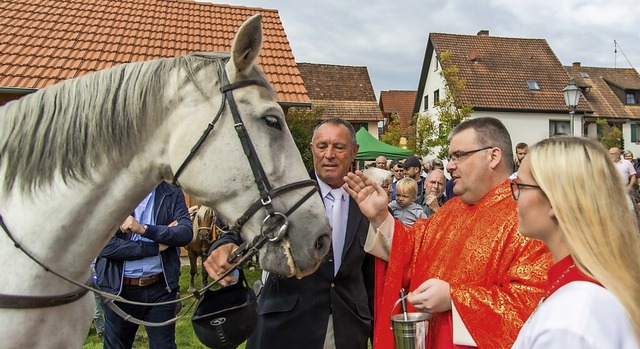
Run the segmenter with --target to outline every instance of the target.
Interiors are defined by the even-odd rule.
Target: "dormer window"
[[[537,91],[541,90],[537,82],[538,81],[532,80],[528,80],[526,81],[528,88],[532,91]]]
[[[638,104],[638,100],[637,95],[638,91],[626,91],[626,104],[629,105],[633,105]]]
[[[589,74],[586,72],[582,72],[580,73],[582,78],[590,78]]]

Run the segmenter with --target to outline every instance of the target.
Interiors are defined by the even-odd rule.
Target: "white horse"
[[[123,65],[46,88],[0,108],[0,213],[7,231],[0,227],[0,301],[40,304],[38,296],[49,300],[60,295],[70,296],[80,288],[45,270],[34,259],[63,276],[83,283],[90,278],[90,265],[118,226],[144,196],[163,180],[177,179],[185,191],[200,203],[215,208],[227,222],[243,221],[242,235],[248,241],[260,233],[267,213],[280,217],[266,223],[271,226],[283,222],[282,212],[289,216],[288,226],[281,226],[276,237],[260,250],[260,261],[265,270],[288,276],[302,277],[314,271],[329,248],[329,227],[321,199],[307,181],[309,177],[294,143],[273,89],[255,63],[262,41],[261,15],[255,15],[241,26],[234,40],[231,53],[201,54]],[[3,348],[80,348],[86,338],[93,313],[93,296],[86,294],[78,300],[58,306],[17,309],[8,307],[0,308],[0,336]],[[215,126],[208,137],[201,135],[210,123]],[[192,145],[199,143],[194,156],[189,156]],[[240,141],[245,129],[251,140]],[[253,169],[247,157],[253,157]]]

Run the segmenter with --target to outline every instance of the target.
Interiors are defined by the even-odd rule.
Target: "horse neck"
[[[90,180],[64,182],[58,175],[51,185],[26,193],[21,192],[16,186],[8,193],[3,193],[3,199],[0,203],[0,213],[11,233],[19,242],[37,258],[52,269],[78,281],[84,282],[88,276],[90,263],[112,236],[122,221],[134,210],[136,205],[160,182],[161,178],[149,174],[159,173],[156,162],[151,160],[148,155],[140,154],[132,157],[132,165],[117,169],[106,165],[93,172]],[[0,231],[0,265],[4,273],[8,270],[21,270],[25,276],[25,282],[17,282],[15,292],[24,291],[20,285],[29,286],[29,281],[44,278],[52,291],[59,287],[61,292],[69,290],[69,284],[48,273],[11,244],[6,234]]]

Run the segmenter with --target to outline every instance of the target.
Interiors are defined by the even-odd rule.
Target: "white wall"
[[[631,125],[629,121],[623,125],[623,129],[622,129],[624,141],[625,149],[623,150],[629,150],[634,154],[634,158],[639,158],[640,156],[640,144],[635,143],[631,142]],[[632,121],[630,122],[635,122],[636,121]],[[595,125],[594,128],[595,129]]]
[[[368,122],[367,125],[368,123],[367,131],[377,139],[379,138],[378,135],[378,123],[376,122]]]
[[[530,145],[549,137],[549,126],[550,120],[565,121],[569,121],[569,115],[559,114],[526,113],[508,112],[510,113],[500,112],[485,112],[477,111],[472,114],[472,118],[481,117],[494,117],[500,119],[508,130],[511,136],[511,140],[514,148],[517,143],[524,142]],[[576,116],[575,125],[576,127],[578,124]]]
[[[427,77],[427,81],[425,83],[423,94],[420,101],[420,106],[419,113],[424,114],[426,108],[431,114],[435,113],[433,111],[434,100],[433,99],[433,92],[437,89],[439,89],[441,98],[444,97],[445,92],[444,89],[445,83],[444,79],[440,75],[440,67],[434,50],[433,56],[431,58],[430,64]],[[429,106],[424,106],[424,97],[426,94],[429,98]]]

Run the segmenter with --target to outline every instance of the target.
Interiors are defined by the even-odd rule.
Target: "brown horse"
[[[214,210],[206,206],[201,205],[196,211],[192,213],[193,226],[194,236],[190,244],[185,247],[188,253],[190,264],[190,273],[191,277],[190,281],[189,292],[196,290],[194,283],[195,276],[198,272],[198,257],[200,257],[201,261],[202,287],[207,284],[208,275],[203,265],[208,251],[212,244],[217,238],[217,229],[216,222],[217,218]]]

